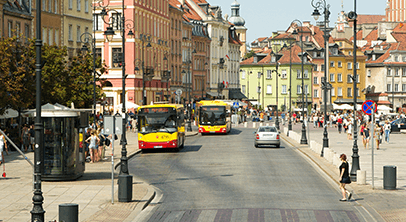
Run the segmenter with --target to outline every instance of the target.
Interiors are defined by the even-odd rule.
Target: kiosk
[[[44,129],[43,140],[43,159],[42,180],[46,181],[59,180],[74,180],[82,176],[85,170],[85,149],[80,147],[79,144],[83,138],[82,132],[85,132],[84,128],[88,126],[88,115],[87,110],[72,109],[62,105],[58,104],[53,105],[48,103],[48,104],[42,106],[41,115]],[[35,113],[32,114],[35,118]]]

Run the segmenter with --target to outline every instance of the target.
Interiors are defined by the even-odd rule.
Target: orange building
[[[50,1],[42,1],[42,3],[46,3],[41,5],[42,8],[41,13],[41,18],[42,42],[48,44],[52,44],[61,45],[61,33],[62,17],[61,13],[62,9],[61,4],[61,0],[52,0],[54,1],[48,0]],[[36,38],[36,17],[37,19],[36,12],[36,1],[32,1],[32,15],[33,17],[31,25],[32,27],[32,33],[31,37]]]

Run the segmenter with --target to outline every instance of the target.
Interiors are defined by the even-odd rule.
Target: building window
[[[77,39],[77,40],[75,41],[80,42],[81,31],[81,27],[79,26],[77,26],[77,37],[76,35]]]
[[[393,91],[398,92],[399,90],[399,84],[395,84],[394,87],[395,85],[395,90]]]
[[[343,88],[339,87],[337,89],[337,96],[340,96],[341,98],[342,94],[342,89]]]
[[[12,33],[12,26],[13,22],[12,21],[8,21],[7,25],[8,23],[8,37],[11,38],[13,34]]]
[[[318,65],[316,63],[314,66],[313,64],[313,69],[314,71],[318,71]]]
[[[68,28],[68,39],[69,41],[73,41],[72,27],[71,23]]]
[[[399,76],[399,68],[396,68],[395,71],[395,76]]]
[[[334,61],[330,61],[330,67],[334,67],[335,66],[335,62]]]
[[[42,11],[46,11],[46,0],[42,0]]]
[[[282,79],[286,79],[287,77],[287,70],[285,69],[283,69],[281,73],[281,77]]]
[[[406,84],[402,84],[402,91],[405,92],[406,92]]]
[[[54,13],[57,14],[58,12],[58,0],[54,0]]]
[[[306,85],[305,84],[304,89],[305,94],[309,94],[308,85]]]
[[[241,89],[243,94],[246,94],[246,86],[244,85],[243,84]]]
[[[257,72],[257,78],[260,79],[262,74],[261,72]]]
[[[56,45],[59,45],[59,29],[56,29],[55,32],[55,37],[54,41]]]
[[[302,90],[301,85],[297,85],[297,94],[302,94]]]
[[[272,70],[267,70],[267,77],[265,78],[270,79],[272,78]]]
[[[267,89],[266,94],[272,94],[272,85],[267,85]],[[260,91],[260,90],[259,89],[259,91]]]
[[[44,43],[47,43],[47,30],[48,29],[44,28],[43,28],[42,32],[43,30],[42,36]]]
[[[395,62],[399,62],[399,56],[395,56]]]
[[[358,75],[356,75],[356,82],[359,83],[360,83],[360,76]]]
[[[81,9],[81,0],[77,0],[77,11],[80,11]]]
[[[52,12],[52,0],[48,0],[48,12]]]
[[[304,78],[307,79],[309,78],[308,74],[308,70],[306,68],[304,71]]]
[[[113,67],[121,67],[122,65],[122,48],[112,48],[112,63]]]
[[[324,72],[325,70],[324,64],[322,64],[321,67],[321,71]]]
[[[73,0],[69,0],[69,9],[72,10],[73,6]]]
[[[367,77],[371,77],[371,70],[369,68],[367,71]]]
[[[314,77],[313,80],[313,84],[318,84],[318,77]]]
[[[403,68],[402,71],[402,76],[405,77],[406,75],[406,68]]]
[[[335,88],[333,86],[331,89],[331,96],[335,96]]]
[[[281,94],[287,94],[287,85],[282,85],[282,89]]]
[[[48,31],[48,40],[49,38],[48,44],[51,45],[53,44],[53,37],[52,39],[53,35],[53,32],[52,34],[53,29],[49,28]]]
[[[337,75],[337,82],[342,82],[342,75],[343,74],[339,73]]]
[[[242,79],[245,79],[246,77],[246,71],[244,70],[242,70],[241,74],[242,72]]]
[[[316,98],[318,98],[319,97],[318,92],[319,92],[318,89],[315,89],[313,93],[315,95],[312,95]]]
[[[387,71],[387,76],[391,76],[391,72],[392,72],[391,68],[388,68]]]
[[[18,22],[16,22],[16,37],[19,38],[21,33],[21,24]]]
[[[352,88],[347,88],[347,97],[351,97],[352,95]]]
[[[347,69],[352,69],[352,63],[351,62],[347,62]]]
[[[338,61],[338,67],[342,68],[340,67],[342,67],[342,62],[340,61]]]
[[[392,84],[387,84],[387,92],[391,92],[391,87],[392,89],[391,85]]]
[[[87,0],[85,0],[85,13],[88,13],[89,11],[89,1]]]
[[[336,74],[332,73],[330,75],[330,82],[335,82],[335,75]]]
[[[351,83],[352,81],[352,75],[351,74],[347,74],[347,83]]]
[[[30,26],[27,24],[25,24],[25,33],[24,33],[26,38],[29,38],[30,36]]]
[[[298,69],[297,72],[297,79],[301,79],[301,70]]]

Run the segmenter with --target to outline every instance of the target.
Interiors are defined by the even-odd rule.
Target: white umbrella
[[[128,109],[137,108],[140,106],[132,102],[128,101],[127,100],[125,104],[127,110]],[[122,107],[122,103],[118,105],[117,104],[117,108],[121,109]]]
[[[2,114],[4,115],[0,115],[0,119],[3,119],[14,118],[18,117],[18,112],[15,110],[8,108],[10,109],[6,109],[4,113]]]
[[[393,109],[385,105],[378,105],[377,108],[378,110],[383,111],[390,111]]]

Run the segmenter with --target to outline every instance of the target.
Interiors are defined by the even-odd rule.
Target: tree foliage
[[[255,51],[253,50],[251,50],[244,56],[244,60],[252,57],[253,55],[254,57]]]
[[[44,44],[42,48],[42,59],[45,63],[42,69],[41,76],[41,96],[42,104],[49,103],[53,104],[58,103],[68,106],[74,103],[76,108],[90,108],[93,103],[93,55],[89,53],[71,58],[68,58],[67,48],[53,45]],[[35,67],[36,57],[35,44],[34,40],[25,40],[19,39],[15,38],[2,38],[0,42],[0,115],[8,108],[12,108],[18,110],[23,110],[35,107],[36,86],[35,75]],[[102,97],[101,87],[102,83],[99,77],[106,71],[105,67],[99,58],[95,61],[99,71],[96,75],[96,101]]]

